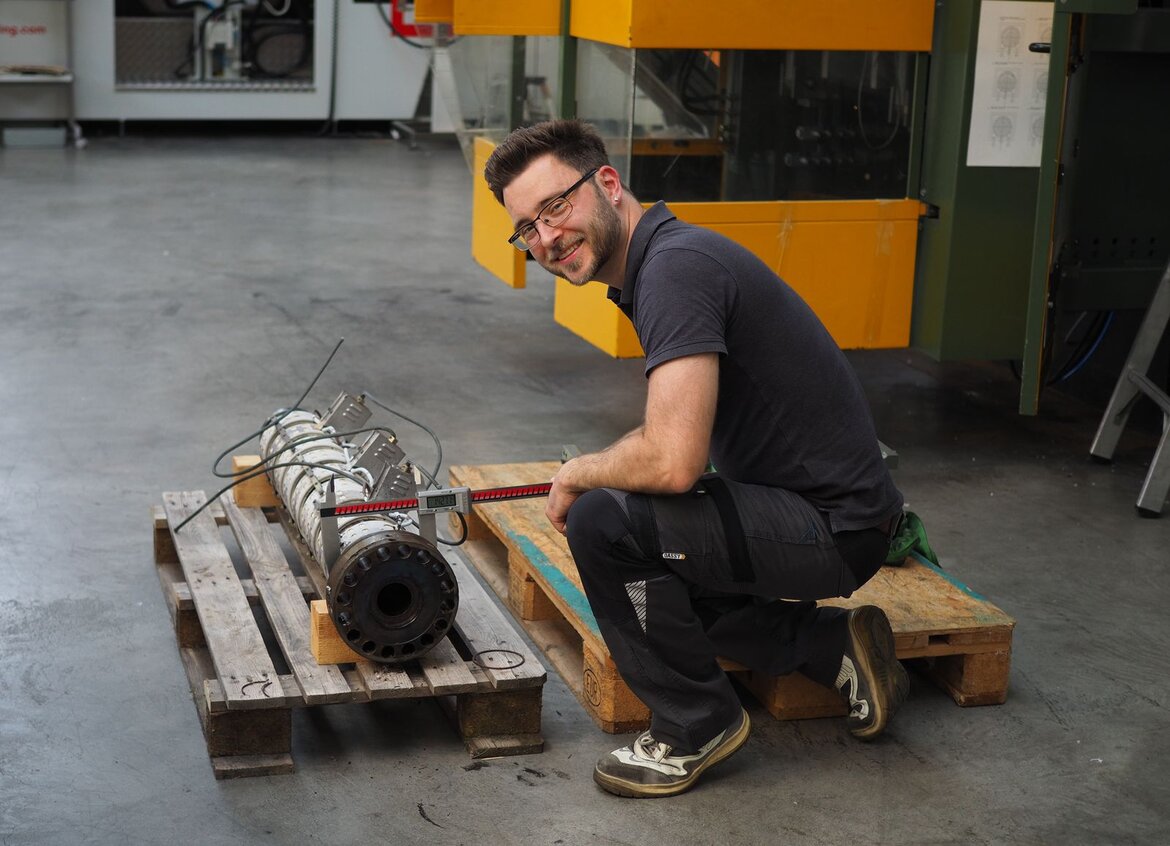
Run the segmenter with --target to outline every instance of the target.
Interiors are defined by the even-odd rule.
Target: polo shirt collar
[[[620,305],[629,305],[633,303],[635,282],[645,258],[646,251],[655,232],[664,224],[676,218],[663,201],[658,201],[644,213],[635,227],[628,250],[623,287],[620,289],[608,287],[608,299]]]

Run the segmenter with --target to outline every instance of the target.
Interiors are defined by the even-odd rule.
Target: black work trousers
[[[652,736],[684,753],[694,751],[733,721],[739,712],[739,700],[716,657],[727,657],[766,674],[783,675],[796,670],[828,686],[836,679],[846,642],[844,610],[816,606],[815,600],[849,595],[877,571],[888,552],[889,534],[879,529],[832,534],[825,516],[802,497],[788,491],[705,476],[687,495],[651,496],[606,489],[587,491],[572,504],[567,521],[567,538],[600,631],[624,680],[652,712]]]

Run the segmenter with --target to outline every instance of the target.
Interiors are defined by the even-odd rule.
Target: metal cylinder
[[[305,411],[292,411],[264,430],[259,441],[271,484],[326,577],[328,610],[336,629],[355,651],[376,662],[395,663],[420,657],[444,639],[453,624],[458,608],[458,583],[450,567],[434,544],[417,534],[405,530],[403,515],[378,513],[337,518],[338,554],[330,561],[324,527],[319,510],[332,483],[336,505],[368,502],[367,491],[374,487],[372,477],[366,485],[355,479],[370,475],[354,465],[353,448],[324,427],[318,415]]]

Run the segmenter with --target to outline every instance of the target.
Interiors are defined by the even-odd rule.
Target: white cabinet
[[[7,144],[48,132],[51,138],[53,128],[66,127],[66,139],[81,147],[84,143],[75,116],[73,86],[74,82],[72,40],[72,0],[0,0],[0,121]]]

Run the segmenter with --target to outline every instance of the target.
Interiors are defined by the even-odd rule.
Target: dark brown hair
[[[583,174],[588,170],[610,164],[602,138],[591,125],[578,120],[553,120],[517,129],[507,136],[491,154],[484,169],[484,176],[492,193],[502,206],[504,189],[537,158],[549,154]]]

